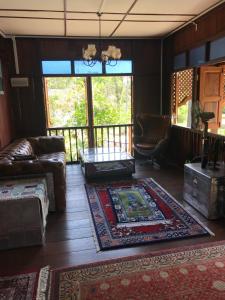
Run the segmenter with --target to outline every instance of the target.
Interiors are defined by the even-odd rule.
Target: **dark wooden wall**
[[[163,67],[163,105],[165,112],[170,113],[171,81],[171,74],[173,71],[173,58],[180,53],[188,51],[203,44],[214,40],[221,37],[225,36],[225,3],[224,3],[205,15],[196,20],[198,28],[195,32],[195,27],[191,24],[178,31],[164,40]],[[172,130],[172,135],[170,151],[171,156],[174,162],[175,160],[181,167],[187,160],[191,160],[192,158],[201,154],[202,145],[201,132],[182,127],[174,126]],[[220,139],[223,145],[225,137],[210,134],[210,142],[212,146],[216,138]],[[220,159],[224,160],[223,154],[224,150],[220,150]]]
[[[12,88],[13,96],[14,104],[15,102],[14,108],[16,135],[18,137],[35,136],[40,135],[44,135],[46,131],[45,130],[45,114],[43,92],[43,88],[41,72],[40,54],[39,47],[40,49],[40,44],[38,39],[17,39],[17,45],[19,66],[20,74],[28,77],[30,82],[29,87],[17,88]]]
[[[225,2],[205,15],[194,21],[197,25],[197,31],[195,31],[195,26],[192,24],[189,25],[180,30],[173,35],[173,50],[175,55],[182,52],[198,46],[208,41],[210,41],[220,37],[225,36]]]
[[[6,40],[2,38],[0,38],[0,59],[2,67],[3,84],[4,94],[0,96],[0,149],[5,146],[13,139],[14,135],[12,113],[12,106],[13,104],[11,100],[10,93],[9,78],[9,74],[12,70],[13,63],[12,48],[12,44],[10,40]]]
[[[29,88],[12,88],[13,96],[15,121],[16,137],[46,134],[45,133],[46,120],[45,117],[44,100],[43,85],[41,71],[41,60],[48,59],[58,60],[61,59],[81,59],[82,48],[87,46],[87,44],[93,42],[97,44],[99,41],[69,39],[41,39],[17,38],[17,44],[20,73],[25,76],[29,77],[31,81]],[[160,113],[160,40],[156,39],[152,40],[127,40],[101,41],[101,48],[104,48],[111,43],[122,49],[122,59],[133,59],[134,74],[133,81],[134,117],[139,112],[146,111],[144,112]]]
[[[173,70],[173,60],[176,55],[183,52],[188,51],[193,48],[197,47],[207,42],[212,41],[220,37],[225,36],[225,2],[215,9],[204,15],[195,21],[197,25],[197,31],[195,31],[195,26],[192,24],[190,24],[166,38],[164,39],[163,62],[163,102],[165,111],[169,113],[170,111],[170,85],[171,74]]]

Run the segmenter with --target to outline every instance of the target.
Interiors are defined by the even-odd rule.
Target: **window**
[[[177,111],[177,120],[176,124],[182,126],[187,127],[191,127],[191,106],[192,102],[191,100],[187,100],[186,103],[179,105]]]
[[[205,45],[203,45],[201,46],[190,50],[189,57],[189,65],[192,66],[196,66],[201,64],[205,62],[205,59],[206,49]]]
[[[222,108],[221,117],[220,128],[218,130],[218,134],[225,135],[225,104]]]
[[[46,95],[46,100],[48,116],[48,123],[49,127],[58,127],[79,126],[83,126],[87,125],[86,95],[86,77],[45,77]]]
[[[130,60],[119,60],[114,63],[112,61],[112,65],[105,64],[99,61],[96,61],[95,65],[91,67],[84,64],[85,63],[81,60],[75,60],[74,62],[74,66],[75,74],[80,75],[92,75],[97,74],[95,75],[102,74],[132,74],[132,61]]]
[[[76,60],[78,61],[74,61],[75,73],[76,74],[102,74],[103,72],[102,67],[102,63],[98,61],[97,61],[95,65],[91,67],[84,64],[84,62],[80,60]]]
[[[182,53],[174,57],[174,69],[180,69],[186,67],[186,53]]]
[[[215,59],[222,57],[225,57],[225,37],[224,37],[222,38],[221,38],[211,42],[210,47],[210,60]]]
[[[131,123],[131,76],[110,76],[102,77],[91,77],[91,88],[92,100],[87,99],[87,81],[86,77],[45,77],[46,97],[46,105],[48,116],[48,123],[49,127],[59,127],[80,126],[84,126],[88,125],[87,110],[87,102],[94,103],[92,108],[94,119],[94,125],[129,124]]]
[[[106,65],[106,74],[131,74],[132,72],[132,63],[131,61],[119,60],[115,66]]]
[[[178,125],[187,127],[191,127],[191,114],[192,98],[193,76],[193,69],[187,69],[187,70],[176,72],[173,73],[172,78],[172,115],[173,123]]]
[[[112,74],[132,74],[132,60],[119,60],[114,63],[112,61],[112,65],[98,61],[91,67],[87,65],[81,60],[69,61],[71,60],[60,60],[62,61],[54,60],[42,60],[42,74],[45,75],[89,75]],[[74,72],[71,71],[74,70]]]
[[[131,123],[131,76],[108,76],[106,77],[93,77],[92,80],[93,109],[94,121],[94,125],[129,124]]]
[[[57,74],[61,75],[62,74],[71,74],[71,61],[66,61],[67,60],[63,61],[42,61],[42,72],[44,75]]]

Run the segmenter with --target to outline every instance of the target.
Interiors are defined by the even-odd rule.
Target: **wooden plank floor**
[[[183,171],[172,167],[165,169],[157,170],[150,165],[142,162],[136,162],[136,172],[133,176],[137,178],[152,177],[163,187],[187,208],[190,213],[198,218],[215,233],[215,237],[205,237],[185,239],[176,241],[156,243],[149,245],[125,248],[107,251],[96,252],[95,243],[93,237],[93,233],[88,211],[86,194],[84,186],[85,180],[83,176],[79,165],[67,165],[67,208],[65,213],[61,214],[53,213],[49,214],[48,218],[46,236],[46,244],[43,246],[27,247],[5,251],[0,251],[0,270],[9,271],[13,270],[15,272],[50,264],[53,267],[63,267],[115,258],[140,254],[146,254],[156,250],[172,248],[225,239],[225,219],[214,221],[208,221],[190,206],[183,201],[182,193],[183,187]]]

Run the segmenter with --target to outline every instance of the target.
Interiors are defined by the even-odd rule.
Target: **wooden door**
[[[199,98],[202,110],[205,112],[214,112],[215,118],[211,119],[208,123],[209,125],[209,129],[215,130],[220,127],[220,114],[221,106],[223,99],[224,82],[223,67],[208,66],[204,66],[200,68],[200,85]]]

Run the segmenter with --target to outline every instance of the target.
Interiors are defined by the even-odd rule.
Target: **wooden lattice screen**
[[[172,111],[172,115],[176,115],[178,107],[184,104],[189,100],[192,99],[193,78],[193,69],[188,69],[183,71],[175,72],[172,75],[172,89],[171,93]]]
[[[171,85],[171,103],[172,115],[176,114],[176,73],[174,73],[172,74]]]

